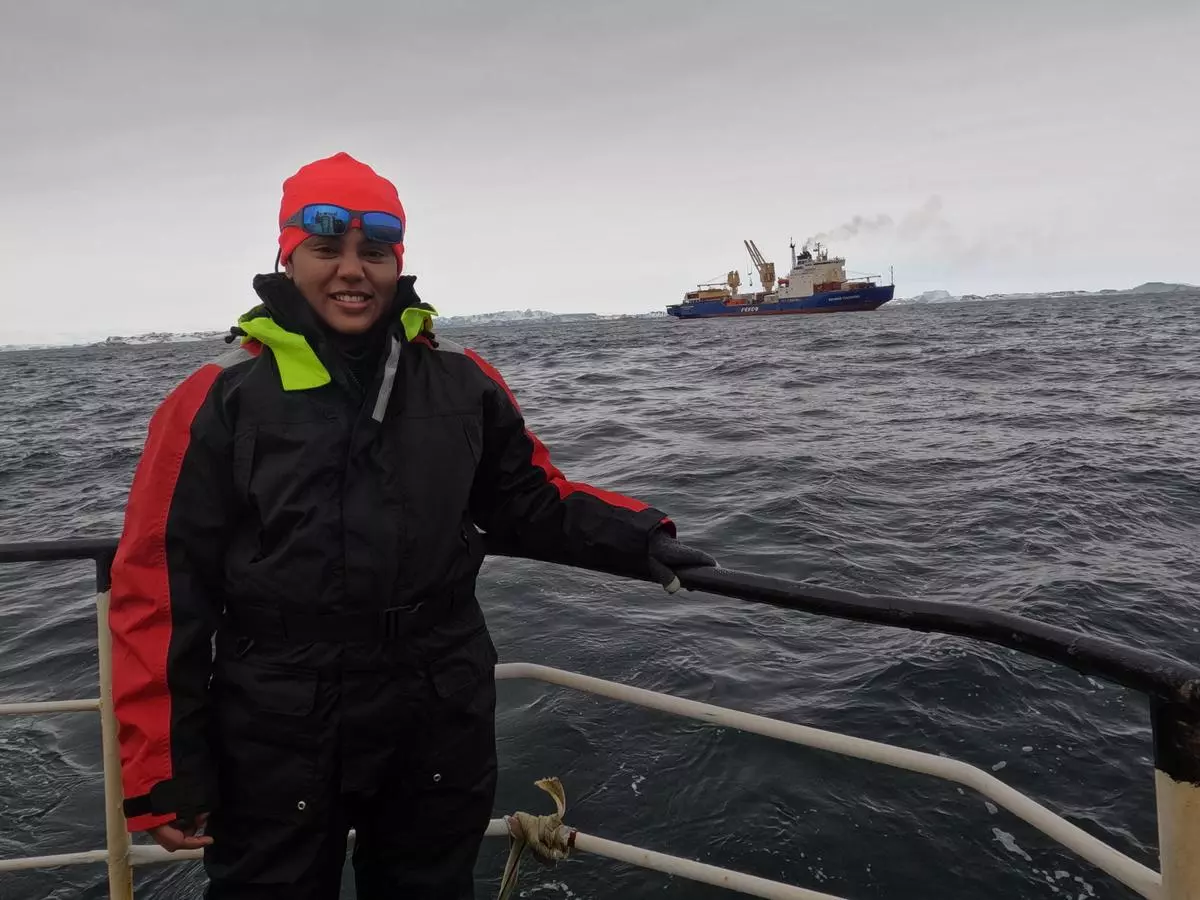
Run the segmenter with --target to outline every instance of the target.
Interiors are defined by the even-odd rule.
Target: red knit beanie
[[[279,217],[280,264],[285,264],[296,247],[311,235],[296,226],[284,228],[283,223],[304,206],[313,203],[332,203],[354,210],[388,212],[397,216],[406,224],[406,216],[395,185],[343,151],[333,156],[315,161],[302,167],[284,182]],[[393,244],[399,267],[403,271],[404,243]]]

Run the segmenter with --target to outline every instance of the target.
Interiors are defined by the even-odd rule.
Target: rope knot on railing
[[[552,814],[535,815],[520,811],[504,817],[510,836],[510,849],[497,900],[507,900],[515,888],[518,879],[520,862],[527,848],[542,865],[552,866],[568,857],[574,848],[576,831],[562,823],[566,808],[565,790],[557,777],[536,780],[535,785],[551,795],[556,803],[556,812]]]

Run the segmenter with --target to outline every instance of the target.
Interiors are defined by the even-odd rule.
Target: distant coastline
[[[1115,289],[1017,293],[953,295],[944,290],[932,290],[914,296],[895,299],[879,311],[883,315],[891,307],[908,305],[1081,298],[1088,299],[1133,295],[1200,296],[1200,286],[1165,282],[1147,282],[1135,287],[1124,289]],[[438,328],[445,329],[488,327],[522,323],[546,323],[563,324],[644,319],[666,319],[665,310],[626,314],[556,313],[542,310],[526,309],[453,316],[440,316],[435,320]],[[227,335],[228,330],[180,333],[155,332],[126,336],[111,336],[101,339],[65,335],[55,340],[0,344],[0,351],[8,351],[103,345],[122,346],[216,341]]]
[[[1076,298],[1097,298],[1113,296],[1159,294],[1200,294],[1200,286],[1161,282],[1147,282],[1132,288],[1124,289],[1105,289],[1097,291],[1072,290],[1048,292],[1007,293],[980,295],[974,294],[953,295],[944,290],[933,290],[911,297],[894,299],[889,305],[899,305],[968,302],[990,302],[1010,300],[1063,299]]]

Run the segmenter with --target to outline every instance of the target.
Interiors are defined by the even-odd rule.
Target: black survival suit
[[[651,533],[675,529],[663,513],[639,501],[565,480],[531,432],[499,373],[474,352],[434,338],[427,324],[432,313],[402,277],[395,309],[367,345],[338,347],[289,279],[274,273],[254,279],[262,304],[238,320],[242,346],[192,374],[157,409],[133,484],[113,576],[114,702],[119,723],[126,810],[133,831],[211,810],[205,859],[212,898],[336,897],[349,827],[357,829],[356,866],[360,897],[471,898],[472,867],[489,817],[496,783],[494,666],[497,657],[473,589],[484,551],[477,526],[541,557],[644,576]]]

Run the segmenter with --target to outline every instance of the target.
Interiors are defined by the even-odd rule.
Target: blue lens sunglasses
[[[282,227],[299,227],[308,234],[323,236],[340,236],[346,233],[354,219],[358,218],[365,237],[369,240],[394,245],[402,242],[404,235],[404,222],[398,217],[387,212],[354,210],[332,204],[310,204],[303,207],[284,222]],[[276,254],[275,268],[277,272],[282,251]]]
[[[331,204],[308,204],[283,222],[283,227],[301,227],[307,234],[327,236],[340,236],[349,231],[353,219],[359,219],[365,237],[369,240],[389,244],[402,243],[404,236],[404,224],[400,218],[388,212],[354,210]]]

